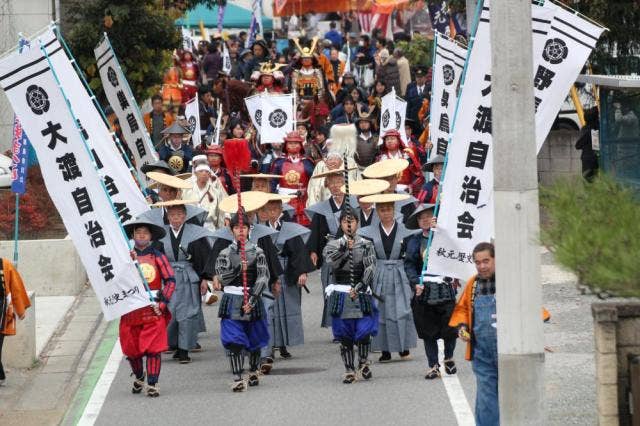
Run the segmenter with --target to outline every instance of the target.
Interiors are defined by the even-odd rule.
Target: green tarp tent
[[[218,25],[218,5],[210,9],[203,5],[198,5],[197,7],[186,12],[184,17],[175,21],[175,25],[185,27],[198,28],[200,21],[203,21],[205,27],[210,28],[216,28]],[[236,5],[228,3],[226,7],[223,23],[223,28],[233,28],[248,29],[251,22],[251,10],[245,9]],[[263,30],[271,30],[273,27],[273,20],[263,15],[262,22],[264,27]]]

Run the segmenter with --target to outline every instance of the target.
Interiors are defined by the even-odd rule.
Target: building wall
[[[28,37],[32,35],[49,24],[52,20],[54,15],[54,0],[0,0],[0,54],[8,51],[17,45],[19,32]],[[6,98],[4,92],[0,90],[0,152],[4,152],[11,147],[13,120],[13,111]]]
[[[541,149],[538,155],[538,171],[539,183],[543,186],[548,185],[561,178],[567,178],[573,176],[580,176],[582,172],[582,165],[580,157],[582,151],[575,149],[575,143],[578,137],[579,132],[562,130],[550,132]]]

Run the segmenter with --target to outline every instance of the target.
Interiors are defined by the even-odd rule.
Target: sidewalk
[[[106,324],[102,319],[102,314],[92,289],[88,287],[76,298],[63,296],[57,297],[42,297],[37,299],[38,307],[36,315],[37,332],[36,345],[41,352],[38,363],[32,368],[25,370],[13,369],[7,373],[7,384],[0,388],[0,425],[57,425],[61,420],[85,370],[95,351],[95,346],[101,338]],[[10,337],[4,344],[11,344]]]

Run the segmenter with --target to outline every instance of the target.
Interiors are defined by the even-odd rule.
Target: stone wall
[[[67,239],[51,240],[46,239],[42,240],[19,240],[19,262],[18,269],[25,283],[25,287],[30,291],[35,291],[38,296],[76,296],[87,281],[87,276],[76,250],[71,240]],[[0,256],[13,260],[13,241],[0,241]]]
[[[640,355],[640,302],[636,301],[628,302],[617,302],[597,303],[592,306],[594,324],[596,363],[596,377],[598,424],[602,426],[607,425],[631,425],[631,419],[629,399],[630,384],[628,354]],[[636,409],[636,415],[640,415],[640,410]]]
[[[538,155],[538,175],[540,185],[548,185],[560,178],[567,178],[573,176],[580,176],[582,172],[582,165],[580,157],[581,151],[576,149],[575,145],[578,135],[578,131],[571,131],[563,130],[550,132],[542,147]]]

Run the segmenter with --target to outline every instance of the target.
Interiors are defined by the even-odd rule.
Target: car
[[[569,130],[578,131],[582,127],[572,99],[570,95],[568,95],[561,107],[551,130]],[[592,90],[592,85],[588,84],[576,84],[580,101],[584,111],[596,105]]]
[[[0,154],[0,188],[9,188],[11,185],[11,169],[12,159],[4,155]]]

